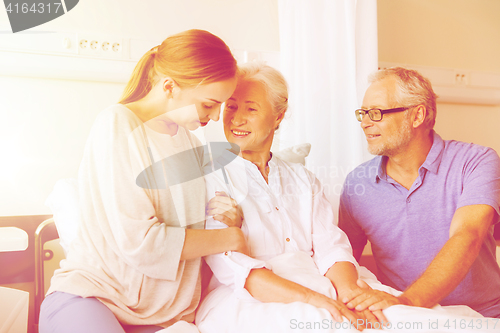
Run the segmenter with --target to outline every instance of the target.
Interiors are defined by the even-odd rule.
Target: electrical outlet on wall
[[[124,43],[123,39],[114,37],[93,35],[88,35],[82,34],[78,36],[78,54],[80,55],[96,57],[100,58],[119,59],[125,59],[124,49],[123,45]]]
[[[469,73],[465,71],[456,71],[455,74],[455,83],[456,85],[465,86],[469,84]]]

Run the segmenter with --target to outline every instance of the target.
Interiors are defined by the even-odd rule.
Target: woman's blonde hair
[[[267,65],[263,62],[257,61],[241,64],[238,69],[238,80],[247,81],[258,82],[262,84],[267,94],[267,96],[272,106],[275,113],[280,114],[286,112],[288,108],[288,85],[283,75],[277,70]]]
[[[149,93],[160,75],[172,78],[181,88],[188,87],[230,79],[236,75],[237,68],[236,61],[228,47],[220,38],[204,30],[192,29],[173,35],[164,40],[160,45],[153,48],[143,55],[136,66],[126,86],[119,103],[124,104],[130,103],[141,99]]]

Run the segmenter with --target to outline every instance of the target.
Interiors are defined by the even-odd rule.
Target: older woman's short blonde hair
[[[273,108],[273,110],[276,114],[280,114],[286,112],[288,108],[288,86],[286,81],[282,74],[277,70],[267,65],[263,62],[257,61],[241,64],[238,69],[238,80],[257,82],[261,83],[264,87],[267,93],[267,97]]]

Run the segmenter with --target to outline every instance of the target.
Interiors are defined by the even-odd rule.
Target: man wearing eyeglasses
[[[339,225],[349,237],[355,257],[359,259],[368,239],[371,243],[380,281],[404,292],[401,296],[395,297],[380,291],[372,290],[362,282],[343,300],[349,308],[380,310],[396,304],[403,304],[430,308],[437,304],[446,305],[467,305],[487,317],[500,317],[500,269],[496,261],[493,227],[499,220],[500,192],[500,160],[494,149],[457,141],[444,141],[433,129],[436,116],[436,96],[429,81],[416,71],[400,68],[392,68],[375,72],[363,100],[363,107],[354,112],[366,137],[369,152],[377,156],[353,170],[346,179],[340,201]]]

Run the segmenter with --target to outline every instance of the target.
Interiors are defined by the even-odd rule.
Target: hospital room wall
[[[50,214],[50,210],[42,204],[58,178],[75,177],[88,131],[98,112],[118,100],[124,84],[83,81],[67,81],[50,79],[10,77],[0,76],[0,94],[1,100],[0,145],[2,156],[0,167],[0,215],[17,215]],[[161,41],[165,36],[190,28],[208,29],[223,38],[231,48],[267,51],[279,51],[278,0],[187,0],[181,1],[169,0],[141,2],[133,0],[81,1],[70,13],[34,29],[48,31],[101,33],[129,38]],[[500,21],[496,19],[500,10],[500,0],[378,0],[379,48],[379,61],[475,70],[500,73],[500,42]],[[436,130],[446,139],[456,139],[491,146],[500,152],[500,136],[496,134],[500,118],[500,106],[487,106],[439,103]],[[6,13],[0,10],[0,30],[9,30]]]
[[[379,61],[415,65],[461,69],[487,72],[500,73],[500,23],[498,19],[500,11],[500,0],[378,0],[378,29]],[[480,144],[491,147],[500,153],[500,137],[499,133],[500,121],[500,106],[469,105],[465,104],[438,103],[436,130],[444,139],[453,139]]]
[[[91,125],[98,113],[106,107],[117,102],[124,87],[123,83],[99,82],[6,76],[0,76],[0,151],[2,155],[0,166],[0,216],[51,214],[50,209],[44,205],[45,198],[49,195],[56,181],[61,178],[76,177],[84,147]],[[191,28],[206,29],[223,38],[232,49],[268,51],[279,51],[277,0],[185,0],[181,1],[171,0],[138,1],[134,0],[86,0],[79,2],[77,6],[65,15],[30,31],[75,32],[161,42],[166,36]],[[0,31],[10,30],[6,12],[0,9]]]

